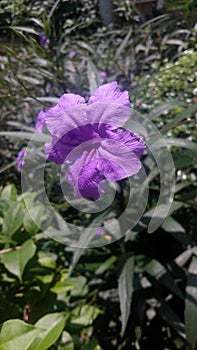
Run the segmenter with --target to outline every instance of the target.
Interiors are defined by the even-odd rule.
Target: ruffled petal
[[[104,189],[102,183],[104,179],[108,179],[110,181],[118,181],[133,175],[139,171],[141,167],[141,163],[137,156],[126,146],[116,141],[107,139],[100,142],[100,146],[94,147],[90,150],[85,150],[85,146],[84,144],[80,150],[75,149],[68,157],[69,160],[74,162],[68,166],[67,179],[74,189],[75,196],[78,197],[79,193],[85,198],[90,197],[97,201]],[[77,152],[79,152],[77,158],[76,156]]]
[[[79,104],[85,104],[85,99],[79,95],[75,94],[63,94],[60,98],[58,102],[58,106],[63,110],[66,110]]]
[[[113,130],[110,128],[106,128],[108,129],[105,129],[106,138],[108,138],[116,141],[119,142],[129,148],[136,156],[140,158],[146,147],[142,139],[137,135],[129,131],[130,130],[122,129]]]
[[[86,113],[87,106],[82,104],[71,108],[64,110],[58,105],[46,111],[45,112],[45,123],[48,129],[52,136],[55,136],[59,138],[66,134],[73,129],[77,128],[80,125],[84,125],[89,124]]]
[[[88,124],[83,126],[75,128],[64,135],[60,138],[58,138],[55,135],[50,143],[45,145],[45,153],[48,159],[58,164],[63,164],[67,158],[68,154],[82,144],[82,148],[77,148],[77,152],[73,153],[72,154],[72,163],[74,160],[74,158],[81,156],[80,149],[82,153],[84,149],[83,146],[84,142],[87,149],[87,141],[91,140],[92,141],[89,146],[96,140],[101,140],[97,131],[98,127],[99,126],[95,125]]]
[[[116,81],[106,84],[103,85],[98,88],[90,98],[89,100],[89,104],[90,104],[97,102],[103,102],[121,104],[119,105],[130,107],[131,105],[129,98],[128,92],[126,91],[121,92]]]
[[[113,181],[118,181],[138,173],[142,165],[139,159],[134,152],[131,151],[128,147],[121,143],[114,140],[106,139],[102,140],[99,149],[100,158],[107,160],[103,164],[102,170],[104,175],[108,180]],[[111,166],[107,167],[108,162],[110,162]]]
[[[100,125],[101,128],[103,124],[108,125],[113,129],[115,129],[119,127],[124,125],[124,124],[130,117],[130,108],[126,106],[122,105],[123,106],[112,103],[102,103],[96,102],[98,103],[93,103],[87,106],[87,118],[91,124],[96,123]]]
[[[43,110],[41,110],[38,115],[37,118],[37,120],[35,126],[35,130],[38,134],[39,133],[42,131],[42,128],[45,122],[45,114]]]
[[[85,198],[91,198],[97,200],[100,196],[103,191],[103,187],[101,183],[104,178],[103,174],[99,171],[99,163],[98,154],[97,150],[91,150],[90,152],[84,151],[80,158],[79,158],[71,165],[69,165],[67,175],[67,179],[70,184],[74,189],[74,195],[77,197],[83,196]]]

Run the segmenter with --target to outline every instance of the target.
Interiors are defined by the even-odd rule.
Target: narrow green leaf
[[[42,330],[39,329],[18,319],[13,319],[5,322],[2,327],[0,335],[0,350],[27,350],[35,338]]]
[[[165,300],[159,297],[157,298],[158,299],[154,298],[147,300],[147,305],[148,303],[151,307],[153,309],[157,312],[159,316],[173,328],[178,334],[181,338],[185,339],[185,331],[183,323],[180,320],[177,314],[176,314]]]
[[[121,315],[121,321],[122,325],[121,332],[121,336],[123,336],[126,328],[130,313],[130,309],[132,300],[133,288],[133,280],[135,259],[133,255],[132,257],[128,258],[128,259],[124,265],[120,275],[118,279],[118,288],[120,305]]]
[[[196,329],[197,321],[197,256],[194,256],[192,259],[188,272],[189,272],[187,285],[186,290],[186,294],[185,315],[185,322],[186,334],[187,346],[187,350],[194,350],[196,349],[197,339],[197,333]]]
[[[170,110],[174,108],[186,106],[184,105],[186,104],[177,100],[173,100],[173,101],[170,100],[156,107],[148,114],[148,118],[151,120],[155,120],[156,119],[160,116],[165,112]]]
[[[34,255],[36,251],[36,247],[32,240],[28,240],[23,244],[19,250],[14,250],[10,252],[2,254],[1,259],[7,270],[16,276],[21,280],[22,280],[22,275],[24,271],[25,267],[28,262]]]
[[[36,135],[36,133],[20,132],[8,132],[10,131],[6,132],[2,131],[1,130],[0,135],[7,137],[8,137],[16,139],[31,140],[37,142],[41,142],[45,143],[46,142],[50,142],[50,136],[46,135],[47,134],[37,133]]]
[[[177,126],[181,121],[190,117],[193,117],[197,111],[197,104],[193,104],[185,111],[181,114],[177,116],[174,120],[166,125],[161,129],[160,128],[160,132],[164,132],[165,131],[173,128]]]
[[[173,294],[177,295],[179,298],[184,299],[183,295],[181,291],[176,284],[173,277],[169,271],[158,261],[154,259],[153,259],[145,266],[144,271],[145,271],[151,276],[155,278],[158,282],[162,284],[166,287],[173,292]]]
[[[175,219],[171,217],[167,217],[164,221],[161,226],[166,232],[180,232],[185,233],[185,230],[182,225],[178,223]]]
[[[121,44],[116,52],[115,57],[116,60],[121,54],[127,45],[133,32],[133,29],[132,26],[126,36],[121,43]]]
[[[9,28],[15,31],[19,31],[26,32],[32,34],[38,35],[38,36],[41,34],[32,28],[20,26],[12,26]]]
[[[60,312],[62,313],[55,313],[46,315],[36,322],[35,326],[38,328],[44,329],[44,331],[37,336],[32,343],[28,350],[46,350],[50,348],[53,344],[59,337],[63,330],[64,329],[67,316],[64,312]]]
[[[98,86],[97,81],[97,71],[95,66],[91,60],[88,60],[87,67],[87,72],[89,83],[90,90],[91,94],[93,94],[95,90],[96,90]]]

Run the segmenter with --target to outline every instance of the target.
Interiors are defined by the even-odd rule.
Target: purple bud
[[[39,37],[40,37],[40,46],[43,48],[48,44],[50,43],[49,37],[48,39],[44,34],[41,33]]]

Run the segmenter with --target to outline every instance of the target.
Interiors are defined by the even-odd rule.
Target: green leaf
[[[32,28],[19,26],[12,26],[9,28],[15,31],[21,31],[37,35],[38,35],[39,37],[40,33],[36,31]]]
[[[24,214],[22,206],[19,204],[13,204],[6,213],[3,222],[3,233],[9,237],[10,237],[21,227],[23,220]]]
[[[11,184],[7,186],[2,190],[1,195],[1,199],[5,199],[6,201],[11,200],[9,201],[14,201],[15,203],[17,196],[17,190],[14,184]]]
[[[74,350],[74,344],[73,340],[71,336],[68,332],[64,331],[63,330],[61,342],[59,348],[58,346],[58,350]]]
[[[97,81],[97,71],[95,66],[91,60],[88,60],[87,67],[87,72],[89,83],[90,90],[91,94],[93,94],[95,90],[96,90],[98,86]]]
[[[171,217],[167,217],[164,221],[161,226],[166,232],[180,232],[185,233],[185,230],[182,225],[179,224],[175,219]]]
[[[194,350],[196,349],[197,339],[196,324],[197,326],[197,256],[194,256],[192,259],[188,272],[189,272],[187,285],[186,290],[186,294],[185,315],[185,326],[186,330],[187,350]]]
[[[20,320],[14,319],[5,322],[2,327],[0,335],[0,350],[27,350],[35,338],[42,330],[39,329]]]
[[[176,284],[173,277],[167,269],[158,261],[154,259],[150,259],[152,260],[147,264],[146,265],[144,269],[148,274],[149,275],[155,278],[158,282],[162,284],[169,289],[180,298],[183,299],[185,299],[184,298],[181,291]]]
[[[131,27],[126,36],[121,43],[121,44],[116,52],[115,57],[116,60],[121,54],[123,52],[129,41],[130,40],[131,42],[130,38],[133,32],[133,28]]]
[[[77,277],[72,277],[67,280],[67,281],[71,283],[73,287],[71,291],[71,296],[75,297],[80,296],[80,297],[86,295],[88,292],[87,279],[83,276],[79,276]]]
[[[73,289],[74,287],[75,286],[71,283],[67,281],[57,281],[50,289],[50,291],[56,294],[62,294],[67,292]]]
[[[91,305],[82,305],[84,306],[80,306],[74,309],[71,316],[71,324],[74,325],[84,327],[92,324],[93,322],[96,318],[101,312],[101,310]]]
[[[59,337],[63,330],[64,329],[67,316],[64,312],[60,312],[62,313],[55,313],[46,315],[36,322],[35,326],[44,329],[44,331],[37,336],[31,345],[28,350],[46,350],[50,348],[53,344]]]
[[[153,309],[157,312],[162,319],[166,322],[178,333],[181,338],[185,339],[185,332],[183,323],[180,320],[178,316],[169,305],[167,302],[160,297],[156,298],[158,299],[154,298],[148,299],[147,302],[151,307]]]
[[[39,257],[38,261],[40,265],[48,268],[55,269],[56,267],[56,262],[53,257],[53,256],[50,255],[50,253],[42,254],[42,252],[39,252]]]
[[[50,142],[50,136],[42,133],[32,134],[34,133],[25,132],[21,132],[15,131],[17,132],[7,131],[2,131],[1,130],[0,135],[7,137],[14,138],[14,139],[31,140],[37,142],[43,142],[41,143]]]
[[[38,232],[39,231],[43,215],[44,210],[44,206],[42,205],[38,205],[33,207],[28,210],[27,211],[23,221],[24,227],[27,232],[31,234],[34,234]]]
[[[21,280],[22,280],[22,275],[24,271],[25,267],[28,262],[34,255],[36,251],[36,247],[32,240],[28,240],[22,245],[20,249],[11,251],[11,252],[6,253],[2,254],[1,259],[7,270],[16,276]]]
[[[171,109],[179,107],[182,107],[186,104],[177,100],[173,100],[173,101],[170,100],[166,102],[161,104],[153,109],[148,115],[148,118],[152,120],[154,120],[156,119],[165,112]]]
[[[190,117],[193,117],[197,111],[197,104],[193,104],[185,111],[181,114],[180,114],[171,122],[166,125],[161,129],[160,128],[160,132],[164,132],[165,131],[173,128],[177,126],[181,121]]]
[[[133,281],[135,257],[133,256],[129,258],[128,258],[125,264],[124,265],[120,275],[118,279],[118,288],[120,305],[121,315],[121,321],[122,325],[121,332],[121,336],[123,336],[126,328],[130,313],[130,309],[132,300],[133,288]]]

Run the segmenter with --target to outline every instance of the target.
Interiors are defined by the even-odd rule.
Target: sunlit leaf
[[[45,330],[37,336],[32,343],[28,350],[46,350],[50,348],[53,344],[59,337],[61,333],[64,328],[67,316],[66,317],[66,313],[62,312],[61,313],[57,313],[49,314],[43,317],[36,322],[35,325],[38,328],[42,328],[40,329]]]
[[[124,265],[120,275],[118,279],[118,288],[120,305],[121,315],[121,321],[122,325],[121,330],[122,337],[124,333],[126,328],[130,313],[131,304],[132,300],[133,288],[133,279],[134,269],[135,257],[133,256],[129,258],[128,258],[125,264]]]
[[[28,240],[22,245],[20,249],[15,250],[5,253],[1,255],[1,260],[2,262],[5,266],[7,270],[16,276],[22,281],[22,277],[25,267],[30,259],[33,257],[36,251],[36,247],[32,240]]]
[[[26,323],[20,320],[14,319],[13,320],[9,320],[4,323],[1,330],[0,337],[0,350],[27,350],[36,337],[42,330],[37,328],[34,326]]]

